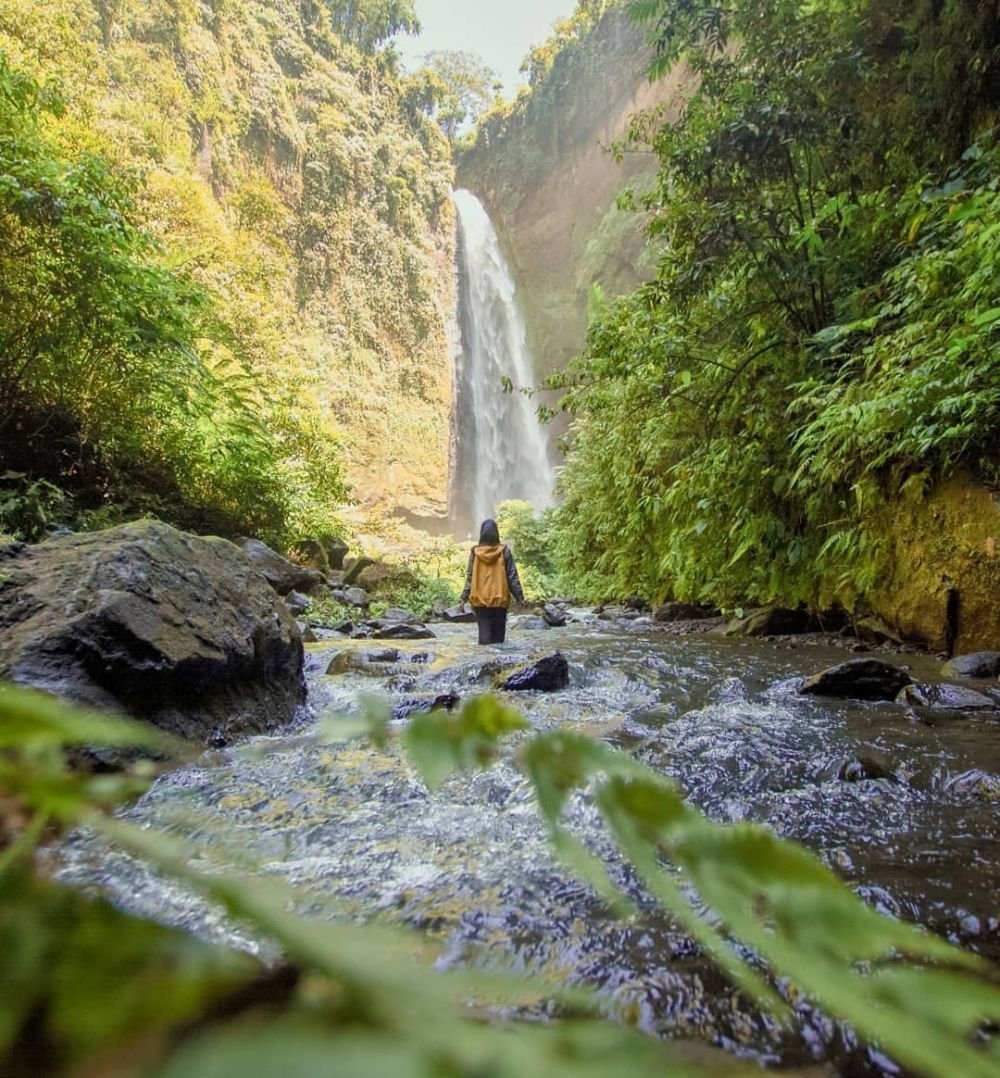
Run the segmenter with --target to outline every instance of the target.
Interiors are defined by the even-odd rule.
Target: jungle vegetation
[[[392,36],[417,26],[410,0],[359,0],[352,2],[134,0],[6,0],[0,7],[0,513],[0,531],[34,539],[56,523],[88,528],[150,513],[196,531],[257,534],[279,545],[298,535],[338,528],[338,510],[351,495],[370,505],[388,477],[401,504],[444,501],[450,385],[442,312],[449,302],[452,253],[451,161],[424,79],[402,75],[391,47]]]
[[[630,203],[645,216],[656,277],[623,299],[600,303],[583,353],[553,380],[574,420],[553,537],[571,588],[586,597],[629,594],[702,600],[729,607],[746,602],[849,603],[884,573],[885,509],[903,498],[922,498],[941,477],[961,473],[991,485],[1000,479],[1000,148],[1000,15],[994,5],[974,0],[907,3],[778,0],[722,5],[706,0],[635,0],[629,10],[649,28],[655,45],[654,77],[681,62],[690,69],[689,88],[678,120],[667,124],[660,112],[637,115],[619,152],[653,152],[660,164],[653,188],[634,192]]]

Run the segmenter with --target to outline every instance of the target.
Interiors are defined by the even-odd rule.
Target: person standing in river
[[[468,562],[465,584],[461,597],[461,603],[471,602],[478,626],[480,645],[505,642],[507,611],[512,597],[523,604],[524,596],[513,556],[506,545],[501,544],[497,524],[493,519],[487,519],[482,523],[478,545],[471,549]]]

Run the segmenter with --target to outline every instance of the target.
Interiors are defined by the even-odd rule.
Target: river
[[[432,796],[393,741],[382,750],[366,742],[319,743],[314,715],[353,709],[358,692],[395,698],[453,691],[465,697],[487,688],[497,663],[560,650],[570,661],[571,685],[560,693],[511,695],[536,730],[568,727],[607,741],[679,781],[691,800],[717,820],[756,820],[808,845],[877,908],[920,923],[994,959],[1000,957],[997,896],[1000,892],[1000,719],[993,715],[916,714],[899,705],[833,701],[797,695],[794,679],[850,657],[845,649],[807,637],[781,644],[700,634],[678,635],[647,620],[604,622],[582,613],[583,621],[543,632],[513,627],[507,645],[478,649],[471,626],[435,625],[436,640],[391,642],[400,657],[393,663],[363,661],[381,642],[335,639],[308,646],[310,709],[291,730],[206,754],[197,762],[162,776],[124,818],[185,837],[197,865],[274,874],[301,888],[305,913],[361,921],[387,915],[427,932],[440,943],[440,966],[468,963],[533,972],[599,987],[609,1012],[660,1035],[695,1035],[772,1064],[832,1060],[842,1074],[893,1074],[892,1063],[854,1043],[849,1033],[801,1003],[794,1031],[781,1030],[734,994],[671,920],[637,895],[646,912],[636,920],[621,923],[551,855],[528,785],[510,760],[516,737],[489,771],[454,777]],[[262,944],[181,886],[85,833],[77,833],[50,855],[59,878],[102,890],[131,911],[260,953]],[[612,864],[617,883],[637,894],[630,869],[618,862],[591,803],[582,794],[571,804],[572,827]],[[928,656],[899,656],[920,680],[936,680],[940,662]],[[346,674],[324,673],[337,655]]]

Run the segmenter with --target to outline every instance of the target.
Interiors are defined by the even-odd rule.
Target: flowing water
[[[552,503],[553,471],[548,457],[545,437],[530,398],[519,390],[535,385],[535,369],[527,345],[525,324],[518,306],[513,276],[503,255],[495,229],[479,199],[466,190],[453,193],[459,221],[459,314],[461,345],[456,364],[455,462],[452,479],[451,515],[458,526],[471,527],[486,518],[495,517],[497,503],[510,499],[524,499],[540,509]],[[511,382],[507,392],[504,388],[504,378]]]
[[[513,699],[537,730],[568,728],[606,740],[676,779],[694,802],[716,819],[760,821],[815,850],[873,905],[922,924],[995,959],[1000,956],[997,921],[1000,890],[1000,720],[997,713],[917,716],[900,705],[829,701],[797,695],[794,679],[849,657],[842,648],[804,638],[792,647],[703,635],[675,635],[649,622],[602,622],[584,614],[581,622],[542,632],[513,626],[508,644],[479,649],[468,626],[435,626],[436,640],[394,642],[396,661],[367,661],[373,642],[336,639],[309,646],[310,712],[351,710],[359,691],[397,698],[450,691],[466,697],[486,689],[499,666],[560,649],[570,661],[571,685],[560,693],[520,693]],[[571,804],[571,825],[609,863],[616,882],[638,898],[646,913],[621,923],[551,855],[528,787],[511,761],[515,738],[490,770],[456,777],[430,795],[393,741],[383,750],[361,742],[320,744],[311,715],[286,732],[204,755],[198,763],[164,775],[124,817],[185,837],[197,865],[274,874],[301,888],[303,909],[318,916],[365,920],[384,915],[422,929],[440,942],[440,965],[465,964],[539,972],[568,982],[597,985],[611,1013],[660,1035],[696,1035],[770,1063],[833,1059],[840,1074],[895,1074],[891,1063],[858,1047],[848,1032],[802,1004],[794,1032],[779,1029],[738,998],[675,925],[639,895],[628,867],[618,862],[593,807],[583,794]],[[86,834],[74,835],[51,855],[59,878],[102,889],[131,910],[257,951],[261,945],[185,889]],[[908,655],[915,677],[936,680],[937,660]],[[324,673],[337,654],[342,675]]]

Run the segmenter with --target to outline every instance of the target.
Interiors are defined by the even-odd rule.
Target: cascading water
[[[527,345],[525,325],[517,304],[514,280],[500,248],[498,237],[481,202],[467,190],[454,192],[459,224],[459,316],[461,339],[455,367],[456,380],[453,469],[451,487],[451,517],[457,526],[473,528],[483,519],[495,516],[497,505],[504,500],[523,499],[540,509],[552,503],[554,479],[545,439],[530,398],[518,390],[534,384],[535,374]],[[504,377],[514,383],[514,392],[504,392]]]

